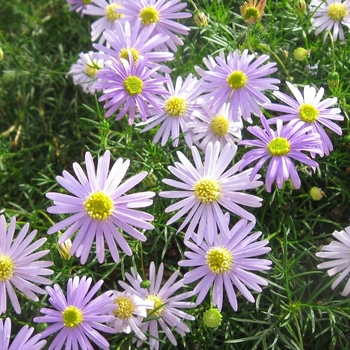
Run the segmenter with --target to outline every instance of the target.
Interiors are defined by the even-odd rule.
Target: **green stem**
[[[336,71],[335,70],[335,48],[333,38],[331,33],[330,30],[326,30],[325,36],[328,35],[331,43],[332,53],[332,72]]]
[[[297,330],[300,346],[300,350],[304,350],[303,344],[303,340],[300,328],[299,323],[295,314],[293,314],[293,319],[295,323]]]

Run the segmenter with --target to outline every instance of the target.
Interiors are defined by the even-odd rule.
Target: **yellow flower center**
[[[129,51],[133,57],[134,63],[135,66],[139,57],[139,53],[136,49],[132,48],[124,48],[120,51],[119,56],[121,58],[123,58],[129,61]]]
[[[281,137],[276,137],[276,138],[272,140],[268,143],[267,148],[271,155],[276,156],[281,156],[285,155],[289,153],[291,148],[290,146],[290,142],[285,138]]]
[[[1,254],[0,255],[0,282],[5,281],[9,279],[13,276],[14,268],[14,264],[12,260],[9,256]]]
[[[111,197],[103,191],[96,191],[89,195],[84,203],[85,209],[88,215],[93,219],[103,221],[107,220],[112,214],[114,206]]]
[[[118,307],[114,312],[115,316],[117,317],[125,320],[130,318],[135,310],[135,306],[131,299],[128,297],[117,297],[115,303],[116,303]]]
[[[120,8],[123,7],[117,4],[111,4],[107,6],[105,10],[105,15],[107,19],[111,22],[115,22],[114,21],[119,19],[123,16],[122,14],[115,11],[116,8]]]
[[[78,308],[74,306],[69,306],[62,312],[63,322],[66,328],[75,328],[79,326],[82,322],[83,320],[83,316],[82,311]]]
[[[215,135],[220,137],[228,134],[230,125],[228,119],[225,117],[221,115],[218,115],[214,117],[211,122],[210,127],[212,131]]]
[[[143,81],[139,78],[136,76],[128,76],[124,81],[124,87],[126,91],[127,91],[129,95],[134,96],[140,94],[143,90]]]
[[[149,25],[153,23],[157,23],[159,20],[159,12],[152,6],[148,6],[148,7],[141,9],[139,16],[141,19],[143,25]]]
[[[214,328],[218,327],[221,323],[222,319],[222,316],[219,310],[215,308],[207,309],[203,316],[203,321],[205,325],[209,327]]]
[[[85,74],[92,78],[94,78],[100,68],[96,65],[91,65],[87,64],[85,67],[85,71],[84,69]]]
[[[247,8],[244,14],[244,20],[247,20],[253,17],[254,21],[257,22],[259,17],[260,12],[259,11],[256,7],[247,7]]]
[[[187,107],[187,103],[185,99],[181,97],[173,96],[168,98],[165,104],[165,109],[167,113],[171,116],[173,116],[178,117],[183,116],[186,111]]]
[[[334,3],[328,6],[328,13],[329,17],[335,21],[340,21],[348,14],[347,9],[345,5],[340,3]]]
[[[230,87],[235,90],[236,89],[240,89],[246,86],[248,80],[246,75],[243,71],[239,70],[234,70],[227,78],[227,82]]]
[[[221,274],[230,270],[232,266],[233,262],[233,257],[230,251],[224,247],[213,247],[208,250],[206,254],[206,263],[209,268],[212,272],[217,274]]]
[[[301,120],[305,122],[312,123],[316,121],[319,115],[320,111],[316,109],[313,105],[307,104],[302,104],[299,109],[299,116]]]
[[[203,178],[195,183],[194,188],[194,193],[195,195],[201,203],[210,203],[216,201],[220,198],[221,192],[220,184],[216,181],[209,178]]]
[[[147,314],[153,316],[160,317],[162,314],[165,308],[164,302],[163,301],[159,296],[153,295],[148,295],[145,300],[149,300],[154,301],[154,308],[150,310],[147,310]]]

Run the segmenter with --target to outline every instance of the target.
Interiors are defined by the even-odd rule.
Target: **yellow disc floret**
[[[221,137],[227,135],[229,131],[230,125],[230,124],[227,118],[221,115],[218,115],[214,117],[211,122],[210,127],[213,133],[217,136]]]
[[[103,221],[107,220],[112,214],[114,206],[111,197],[106,193],[102,191],[96,191],[89,195],[84,203],[85,209],[88,215],[93,219]]]
[[[87,64],[85,67],[85,71],[84,69],[85,74],[92,78],[94,78],[96,75],[100,67],[92,65]]]
[[[129,61],[129,54],[130,52],[133,57],[134,64],[135,66],[139,57],[139,51],[133,48],[124,48],[120,51],[119,56],[121,58],[123,58]]]
[[[230,270],[232,266],[233,262],[233,258],[232,254],[227,248],[223,247],[213,247],[208,250],[206,254],[206,263],[209,268],[213,273],[217,274],[221,274]]]
[[[141,19],[143,25],[149,25],[153,23],[157,23],[159,20],[159,13],[157,9],[156,9],[152,6],[148,6],[148,7],[141,9],[139,16]]]
[[[165,104],[165,109],[168,114],[168,115],[172,116],[177,117],[183,116],[186,111],[187,107],[187,103],[185,99],[181,97],[173,96],[168,98]]]
[[[274,156],[282,156],[288,154],[290,151],[291,150],[290,143],[286,138],[280,137],[276,137],[268,143],[267,148],[271,155]]]
[[[307,104],[302,104],[299,109],[299,116],[301,120],[308,123],[312,123],[316,121],[319,115],[320,111],[316,109],[313,105]]]
[[[240,89],[246,86],[248,78],[247,77],[247,76],[243,71],[239,70],[234,70],[227,78],[227,82],[230,87],[235,90],[238,89]]]
[[[113,21],[118,20],[123,16],[122,14],[115,11],[118,7],[119,8],[123,7],[117,4],[111,4],[107,6],[105,10],[105,15],[107,19],[111,22],[115,22]]]
[[[9,279],[13,276],[14,268],[14,264],[12,260],[9,256],[1,254],[0,255],[0,281],[5,281]]]
[[[143,81],[139,78],[136,76],[128,76],[124,81],[124,87],[128,94],[132,96],[134,96],[140,94],[143,90]]]
[[[133,302],[129,297],[123,297],[125,296],[121,297],[117,297],[115,301],[118,307],[114,312],[115,316],[117,317],[125,320],[130,318],[133,314],[135,310],[135,306]]]
[[[75,328],[77,327],[82,323],[83,319],[83,315],[82,311],[78,308],[74,306],[68,306],[62,313],[63,322],[66,328]]]
[[[154,301],[154,308],[150,310],[147,310],[147,314],[153,316],[160,317],[162,314],[165,308],[165,305],[163,301],[159,296],[155,295],[149,295],[144,299]]]
[[[209,178],[203,178],[195,183],[194,188],[194,193],[195,195],[201,203],[210,203],[216,201],[220,198],[221,192],[221,188],[219,182]]]
[[[330,4],[328,8],[328,13],[329,17],[335,21],[340,21],[348,14],[347,9],[345,5],[340,3],[332,3],[334,4]]]

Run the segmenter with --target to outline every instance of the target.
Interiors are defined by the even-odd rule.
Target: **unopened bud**
[[[57,248],[60,255],[62,259],[66,260],[70,260],[71,257],[70,252],[72,244],[72,241],[69,239],[62,243],[58,244]]]
[[[300,47],[296,49],[295,49],[293,53],[294,57],[297,61],[302,61],[306,60],[309,56],[310,55],[310,51],[306,49]]]
[[[206,326],[213,328],[220,326],[222,320],[222,316],[219,310],[215,308],[210,308],[204,313],[203,317],[203,321]]]
[[[4,54],[2,49],[0,46],[0,62],[3,60]]]
[[[206,15],[204,11],[200,9],[196,9],[194,12],[193,17],[196,24],[200,27],[204,27],[208,25],[208,20]]]
[[[145,280],[141,282],[140,285],[141,288],[149,288],[151,286],[151,282],[149,280]]]
[[[307,6],[305,0],[296,0],[295,5],[294,3],[294,8],[296,12],[300,14],[305,12],[307,8]]]
[[[335,72],[330,72],[327,77],[327,84],[329,88],[337,88],[339,85],[339,81],[340,81],[338,72],[333,71]]]
[[[312,200],[317,201],[321,200],[324,196],[325,198],[325,194],[320,188],[316,187],[312,187],[309,193]]]

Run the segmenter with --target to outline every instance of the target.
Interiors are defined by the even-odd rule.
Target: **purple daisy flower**
[[[91,4],[92,0],[66,0],[69,5],[70,3],[71,7],[70,6],[69,11],[72,11],[81,12],[81,17],[85,16],[84,15],[83,10],[86,9],[87,5]]]
[[[46,242],[46,238],[41,238],[32,243],[38,230],[34,230],[28,234],[29,223],[26,223],[14,239],[16,224],[16,218],[12,216],[8,229],[6,229],[6,221],[4,215],[0,215],[0,314],[5,313],[7,309],[7,294],[17,315],[21,313],[21,309],[14,287],[33,301],[39,300],[35,293],[44,294],[46,292],[35,284],[52,284],[51,280],[41,276],[53,275],[53,271],[46,268],[54,264],[50,261],[36,261],[48,254],[50,250],[44,250],[32,253],[39,248]]]
[[[312,7],[317,8],[311,20],[312,25],[317,28],[315,34],[318,35],[322,32],[333,29],[333,41],[335,41],[339,38],[343,42],[345,39],[344,32],[342,26],[343,25],[350,28],[350,0],[341,1],[343,0],[327,0],[323,2],[312,2]],[[325,38],[326,41],[326,35]]]
[[[341,135],[342,131],[340,127],[331,120],[337,120],[341,121],[345,118],[340,114],[341,110],[338,108],[328,108],[337,103],[337,98],[335,97],[322,100],[324,94],[324,90],[322,87],[316,94],[316,90],[313,86],[305,85],[303,94],[294,86],[291,83],[287,82],[288,87],[296,98],[294,99],[281,92],[274,92],[275,96],[288,105],[288,106],[279,104],[269,103],[264,105],[264,108],[282,113],[282,115],[268,120],[269,124],[274,123],[278,120],[282,120],[284,122],[289,121],[294,119],[301,120],[305,126],[312,126],[310,132],[319,134],[321,138],[322,143],[319,144],[319,148],[322,150],[322,154],[328,155],[333,149],[332,142],[322,126],[323,125],[327,127],[339,135]]]
[[[324,262],[316,266],[321,269],[329,269],[327,272],[329,276],[333,276],[339,274],[338,276],[332,284],[332,289],[334,289],[347,277],[350,272],[350,226],[345,228],[345,230],[339,231],[334,231],[332,235],[337,239],[332,241],[331,243],[322,247],[321,252],[316,253],[317,257],[325,259],[331,259],[330,261]],[[350,279],[348,279],[343,290],[341,294],[344,296],[348,296],[350,293]]]
[[[210,93],[205,96],[209,99],[209,103],[217,111],[227,102],[230,104],[229,111],[233,121],[239,121],[240,111],[244,119],[251,122],[251,113],[259,116],[261,112],[259,105],[262,105],[271,101],[261,92],[268,90],[279,90],[274,84],[280,83],[279,79],[270,78],[266,78],[267,75],[274,73],[277,69],[274,62],[262,66],[260,65],[269,59],[269,55],[263,55],[257,56],[248,54],[248,50],[244,50],[240,56],[238,52],[230,52],[227,57],[220,55],[215,58],[215,63],[210,59],[204,61],[209,71],[205,71],[200,68],[195,67],[198,74],[204,79],[203,88]],[[256,60],[252,63],[255,58]]]
[[[29,328],[27,325],[23,326],[12,341],[11,345],[9,347],[9,343],[11,336],[11,318],[6,318],[4,323],[0,318],[0,340],[1,350],[41,350],[46,343],[46,340],[39,341],[42,335],[39,334],[35,335],[31,338],[34,328]]]
[[[172,144],[174,147],[178,147],[180,132],[184,133],[185,140],[188,146],[192,146],[192,134],[188,132],[187,123],[192,119],[192,115],[195,111],[200,114],[202,108],[198,102],[198,98],[202,91],[200,82],[191,74],[189,74],[184,81],[180,75],[176,81],[175,88],[169,76],[169,81],[167,85],[170,97],[163,97],[163,100],[159,104],[162,110],[162,112],[148,118],[146,122],[137,125],[147,125],[141,132],[147,131],[161,124],[153,140],[153,144],[157,142],[161,139],[161,145],[164,146],[171,135],[172,140]]]
[[[123,7],[124,0],[92,0],[92,3],[88,5],[83,11],[83,14],[93,15],[102,17],[91,25],[92,30],[91,35],[92,36],[91,41],[96,41],[99,37],[99,43],[102,45],[106,38],[102,35],[105,30],[113,30],[116,21],[125,21],[127,18],[119,12]]]
[[[68,73],[66,74],[71,74],[73,78],[73,83],[76,85],[80,85],[85,93],[95,94],[95,92],[101,90],[96,89],[95,84],[97,81],[96,75],[99,69],[103,68],[104,64],[104,60],[100,59],[94,59],[93,56],[94,54],[92,50],[87,53],[80,53],[78,61],[72,65]]]
[[[137,230],[133,226],[145,230],[155,228],[148,222],[154,219],[152,215],[134,209],[150,206],[152,202],[151,198],[156,194],[152,192],[143,192],[126,195],[124,194],[144,179],[148,175],[145,171],[133,176],[121,184],[122,180],[128,169],[130,161],[119,158],[114,164],[109,173],[110,152],[106,151],[104,155],[98,159],[97,173],[95,167],[91,153],[86,152],[85,158],[87,177],[79,164],[74,163],[73,167],[78,179],[77,181],[69,172],[63,171],[63,176],[56,176],[57,182],[74,196],[50,192],[45,196],[54,201],[54,206],[48,207],[47,212],[55,214],[74,214],[49,228],[48,235],[67,228],[65,232],[60,236],[58,243],[62,243],[77,232],[70,251],[70,255],[80,256],[82,265],[86,262],[94,240],[96,239],[96,247],[98,262],[103,263],[105,255],[104,239],[106,239],[108,248],[115,262],[119,262],[118,244],[125,254],[132,256],[132,252],[120,229],[134,238],[143,242],[147,240],[144,234]]]
[[[192,308],[197,305],[192,302],[185,302],[184,300],[193,296],[193,292],[188,292],[172,295],[185,285],[183,278],[175,283],[180,271],[176,271],[169,277],[167,277],[166,283],[161,287],[164,271],[164,266],[161,262],[158,272],[156,274],[154,262],[151,262],[149,272],[149,287],[142,288],[143,279],[131,268],[132,276],[128,273],[124,274],[131,286],[122,281],[119,281],[120,286],[126,291],[143,299],[154,301],[154,309],[148,312],[149,320],[145,320],[140,329],[145,334],[149,333],[150,350],[159,350],[159,337],[158,326],[160,326],[172,344],[177,346],[177,342],[172,332],[173,330],[183,336],[190,330],[183,319],[193,321],[194,317],[179,309],[188,308]],[[137,341],[136,346],[138,347],[142,344],[142,340],[134,338],[133,342]]]
[[[106,67],[98,72],[97,77],[101,78],[102,82],[96,83],[95,87],[103,89],[103,95],[99,98],[99,102],[108,100],[103,107],[108,110],[104,116],[109,117],[120,108],[115,120],[121,120],[127,112],[129,116],[128,122],[131,126],[133,124],[136,116],[136,108],[142,121],[146,121],[147,117],[151,114],[151,108],[161,112],[162,110],[159,106],[159,102],[156,95],[166,96],[169,94],[163,84],[169,80],[158,75],[155,79],[151,77],[160,67],[150,69],[146,68],[148,60],[147,55],[139,57],[135,64],[132,54],[128,51],[129,57],[129,61],[122,58],[116,59],[112,57],[106,63]]]
[[[81,277],[83,278],[75,277],[68,280],[67,287],[67,296],[65,296],[60,286],[55,283],[54,288],[46,287],[47,292],[50,296],[48,300],[55,309],[43,308],[39,311],[45,316],[34,317],[34,322],[39,323],[53,323],[41,333],[41,337],[46,337],[58,331],[58,333],[48,348],[50,350],[58,350],[64,348],[66,350],[82,348],[88,350],[93,350],[90,340],[94,343],[101,349],[109,349],[109,343],[98,331],[110,333],[115,333],[114,329],[101,323],[112,322],[115,317],[107,314],[115,309],[116,305],[113,303],[112,292],[106,292],[97,297],[92,299],[98,291],[103,283],[102,279],[98,282],[89,290],[93,278]]]
[[[253,162],[259,160],[251,173],[252,180],[267,160],[271,159],[266,174],[265,186],[267,191],[271,193],[271,185],[276,181],[277,186],[280,190],[285,182],[290,178],[293,184],[296,189],[300,188],[301,182],[294,164],[293,165],[292,158],[311,167],[317,167],[319,164],[301,152],[303,151],[317,153],[323,153],[318,147],[321,142],[318,134],[310,133],[312,126],[302,127],[303,123],[297,120],[290,121],[287,125],[283,125],[282,120],[277,120],[276,124],[277,130],[273,131],[269,126],[264,116],[262,114],[260,118],[265,129],[262,129],[258,126],[250,126],[246,129],[260,140],[242,140],[238,145],[253,146],[259,147],[257,149],[251,150],[244,154],[240,168],[241,169]]]
[[[160,192],[159,196],[167,198],[185,198],[170,206],[164,211],[169,212],[179,210],[166,224],[170,225],[185,215],[188,215],[179,228],[178,233],[188,224],[185,240],[189,239],[198,225],[198,244],[202,243],[204,230],[207,226],[208,237],[206,237],[210,244],[214,241],[214,237],[218,234],[218,227],[223,234],[229,237],[229,232],[221,207],[241,217],[255,222],[255,216],[244,209],[240,205],[252,207],[260,207],[263,199],[240,191],[252,189],[262,186],[262,182],[256,180],[260,177],[255,174],[251,176],[252,169],[236,174],[242,163],[238,162],[225,171],[232,161],[237,151],[237,146],[228,144],[221,149],[220,142],[209,143],[206,149],[204,164],[196,147],[191,147],[195,168],[181,151],[177,153],[181,163],[176,162],[174,167],[170,166],[169,171],[181,180],[164,179],[162,182],[182,190]]]
[[[106,46],[99,44],[94,44],[93,46],[102,52],[94,54],[94,57],[106,60],[110,57],[119,58],[129,59],[129,52],[133,55],[134,63],[138,61],[139,56],[147,54],[148,61],[146,65],[149,69],[157,66],[156,62],[162,62],[175,59],[173,53],[167,52],[163,52],[154,51],[169,38],[161,34],[152,35],[154,24],[142,29],[142,36],[140,30],[141,20],[137,19],[132,29],[129,22],[127,22],[123,25],[117,21],[115,24],[115,29],[112,31],[110,30],[103,32],[107,42]],[[171,73],[171,69],[164,66],[159,66],[159,71]]]
[[[130,18],[133,18],[135,22],[137,18],[141,18],[142,27],[145,28],[150,25],[154,25],[154,34],[161,34],[169,37],[165,45],[161,45],[162,50],[167,51],[167,45],[175,52],[177,51],[177,45],[183,45],[183,42],[176,34],[188,35],[190,29],[175,20],[179,19],[191,17],[190,12],[178,12],[187,6],[186,2],[180,2],[180,0],[171,0],[167,1],[163,0],[124,0],[123,7],[120,12],[126,15]]]
[[[241,219],[233,227],[230,231],[229,238],[224,235],[216,235],[212,243],[203,242],[200,246],[189,241],[185,241],[185,244],[192,252],[184,252],[185,256],[189,260],[182,260],[178,264],[185,267],[195,267],[192,271],[188,272],[184,275],[185,283],[188,284],[200,279],[193,292],[198,295],[196,302],[198,305],[203,301],[209,290],[213,285],[212,303],[221,311],[223,303],[223,291],[225,290],[230,303],[233,309],[237,311],[238,307],[236,293],[233,287],[233,284],[238,290],[248,301],[252,302],[256,301],[247,287],[257,292],[262,292],[260,285],[267,286],[266,280],[249,271],[258,271],[270,269],[271,261],[264,259],[259,259],[254,257],[266,254],[272,249],[267,247],[268,241],[264,240],[256,242],[262,233],[258,232],[249,235],[255,224],[252,222],[247,225],[247,220]],[[224,219],[227,226],[229,218],[228,216]]]

